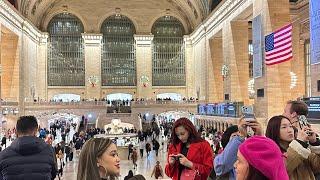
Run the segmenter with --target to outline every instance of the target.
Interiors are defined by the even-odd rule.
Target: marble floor
[[[137,162],[138,166],[136,170],[133,170],[133,165],[132,161],[126,160],[121,160],[120,164],[121,168],[121,175],[119,179],[123,180],[126,175],[127,175],[129,170],[132,170],[136,174],[142,174],[147,180],[151,180],[156,178],[150,176],[153,170],[153,168],[157,160],[159,160],[162,167],[164,171],[164,169],[166,161],[167,152],[165,152],[161,150],[160,149],[159,154],[157,158],[154,151],[150,154],[148,158],[145,156],[142,158],[139,157]],[[78,161],[78,157],[76,156],[72,162],[68,162],[65,167],[64,169],[64,173],[61,179],[64,180],[76,180],[77,170]],[[164,179],[171,179],[166,176],[165,175]]]

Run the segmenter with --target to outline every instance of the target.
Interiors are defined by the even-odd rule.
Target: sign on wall
[[[262,77],[263,63],[263,49],[262,44],[263,46],[263,41],[262,24],[262,19],[261,15],[259,15],[255,17],[252,22],[253,42],[253,77],[255,78]]]
[[[311,64],[316,64],[320,63],[320,1],[318,0],[311,0],[309,1],[310,9],[310,37],[311,55]]]

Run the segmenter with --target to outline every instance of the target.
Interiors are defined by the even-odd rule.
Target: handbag
[[[181,173],[180,179],[183,180],[195,180],[197,176],[200,176],[198,170],[188,169],[185,168]]]

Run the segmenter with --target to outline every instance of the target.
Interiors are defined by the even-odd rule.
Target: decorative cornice
[[[102,41],[103,35],[101,34],[96,34],[82,33],[82,38],[84,39],[84,43],[87,45],[96,46],[101,44],[101,39]]]
[[[190,37],[191,36],[186,35],[182,38],[184,38],[185,46],[188,47],[192,47],[192,41]]]
[[[44,31],[41,35],[40,40],[40,45],[46,45],[48,41],[49,34],[45,32]]]
[[[137,46],[151,46],[152,41],[154,37],[154,35],[134,35],[134,38],[136,42]]]
[[[0,0],[0,20],[3,25],[19,36],[23,35],[22,34],[26,35],[31,38],[31,39],[37,43],[39,43],[42,35],[42,32],[40,31],[18,12],[14,9],[6,2],[2,0]]]
[[[248,5],[252,4],[252,0],[226,0],[223,4],[212,13],[211,14],[204,22],[200,24],[194,32],[189,36],[192,41],[193,45],[197,43],[202,39],[204,35],[211,37],[210,35],[213,34],[213,35],[220,30],[220,27],[225,20],[229,18],[232,13],[236,12],[236,11],[240,13],[241,12],[239,8],[243,6],[244,5],[248,6]]]

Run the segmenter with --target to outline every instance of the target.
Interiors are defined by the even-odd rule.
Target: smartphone
[[[242,115],[243,115],[245,119],[251,119],[251,122],[254,118],[253,106],[242,106],[241,109]]]

